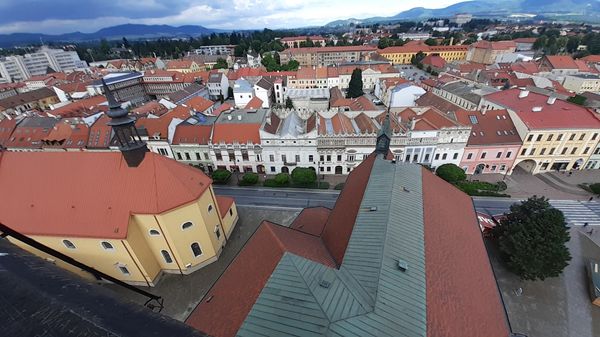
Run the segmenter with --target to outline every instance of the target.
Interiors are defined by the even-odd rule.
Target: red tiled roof
[[[249,143],[256,144],[260,144],[260,136],[259,134],[260,124],[240,123],[216,123],[213,128],[213,138],[212,143],[217,144],[222,142],[226,144],[231,144],[235,143],[244,144]]]
[[[224,111],[225,111],[230,109],[234,107],[231,104],[227,103],[223,103],[218,107],[213,110],[213,115],[218,116]]]
[[[155,116],[161,116],[168,112],[168,108],[156,101],[151,101],[144,104],[143,105],[132,110],[132,113],[136,115],[145,116],[151,114]]]
[[[421,107],[430,106],[434,107],[439,110],[443,112],[454,112],[461,109],[460,107],[438,96],[431,92],[427,92],[421,96],[415,101],[416,105]]]
[[[263,101],[259,98],[255,96],[246,104],[245,109],[258,109],[262,107]]]
[[[75,123],[71,123],[67,120],[63,120],[54,126],[47,136],[43,139],[44,143],[44,147],[53,148],[53,147],[64,148],[84,148],[88,142],[89,132],[89,128],[86,124],[81,122]]]
[[[290,228],[309,234],[316,236],[320,236],[323,230],[331,211],[331,209],[324,207],[316,207],[304,208],[296,218],[290,226]]]
[[[0,202],[0,221],[25,235],[44,235],[64,237],[85,237],[123,239],[127,237],[128,225],[131,214],[158,214],[197,200],[211,184],[211,180],[199,170],[151,152],[145,153],[145,158],[138,167],[129,167],[120,152],[85,152],[5,152],[0,159],[0,187],[3,196]],[[42,167],[45,174],[39,174]]]
[[[148,137],[159,136],[163,139],[166,139],[168,135],[168,128],[172,120],[176,118],[184,120],[191,116],[190,111],[188,107],[180,106],[174,107],[174,109],[158,118],[139,118],[136,122],[136,127],[144,127],[148,133]]]
[[[531,38],[517,38],[513,40],[516,43],[536,43],[534,42],[538,39],[534,37]]]
[[[600,55],[589,55],[582,58],[580,59],[582,60],[589,63],[600,63]]]
[[[330,267],[336,266],[320,238],[289,228],[263,221],[259,227],[233,261],[187,319],[185,323],[209,335],[219,337],[231,337],[235,336],[282,256],[286,252],[301,256]]]
[[[264,131],[274,135],[277,131],[279,127],[281,120],[275,113],[271,112],[270,115],[270,124],[267,119],[267,121],[264,126],[263,129]]]
[[[101,95],[97,95],[99,96],[94,96],[74,102],[50,111],[48,113],[58,117],[66,118],[67,117],[84,117],[88,116],[93,115],[99,112],[104,112],[108,111],[108,105],[104,103],[107,102],[105,97]]]
[[[192,65],[196,62],[189,60],[171,60],[173,61],[169,61],[167,65],[167,69],[188,69],[192,67]]]
[[[185,104],[186,105],[194,110],[198,112],[204,112],[215,104],[214,102],[200,96],[196,96],[186,101]]]
[[[592,112],[583,107],[558,99],[551,105],[547,103],[549,97],[538,93],[530,92],[527,97],[519,98],[520,89],[509,89],[484,96],[486,100],[499,104],[516,112],[519,117],[526,125],[529,129],[554,129],[577,128],[596,128],[600,129],[600,121],[594,116]],[[531,111],[536,107],[540,107],[542,111]]]
[[[341,265],[360,207],[367,185],[376,156],[371,154],[349,174],[345,185],[336,202],[334,207],[331,212],[321,236],[323,242],[331,254],[338,265]]]
[[[234,199],[230,197],[217,195],[216,197],[219,210],[220,213],[222,218],[224,218],[234,202]]]
[[[361,52],[374,51],[378,49],[374,46],[363,45],[359,46],[342,46],[320,47],[294,48],[284,50],[283,53],[297,54],[304,53],[321,53],[344,52]]]
[[[518,62],[510,64],[510,69],[515,72],[520,72],[528,74],[535,74],[540,72],[538,65],[534,62]]]
[[[439,69],[445,67],[446,63],[446,61],[441,57],[437,55],[429,54],[431,55],[427,55],[422,61],[422,65],[429,65],[431,66]]]
[[[422,173],[424,222],[425,255],[427,296],[427,336],[461,337],[468,336],[505,337],[509,335],[509,331],[505,313],[477,221],[470,197],[423,168]]]
[[[516,48],[516,43],[513,41],[493,41],[495,42],[484,40],[482,40],[470,45],[473,48],[485,49],[500,50],[507,50]]]
[[[577,65],[571,56],[551,55],[546,55],[545,58],[548,62],[551,65],[552,69],[578,69]]]
[[[509,114],[506,110],[489,110],[484,114],[479,111],[474,111],[458,110],[455,114],[458,121],[463,124],[472,126],[471,135],[468,140],[468,145],[485,145],[508,144],[521,144],[522,142]],[[472,123],[472,118],[476,120],[476,123]]]
[[[200,125],[181,124],[177,125],[175,133],[173,137],[172,144],[176,145],[183,144],[200,144],[205,145],[209,144],[212,129],[212,125]]]
[[[6,146],[6,144],[10,138],[11,135],[15,129],[16,125],[16,120],[14,119],[5,118],[5,119],[0,120],[0,146]]]

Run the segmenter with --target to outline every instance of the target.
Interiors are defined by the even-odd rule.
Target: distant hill
[[[56,35],[52,35],[37,33],[24,33],[0,34],[0,47],[9,47],[17,45],[40,42],[40,38],[45,42],[75,42],[90,41],[104,39],[113,40],[125,37],[129,39],[152,39],[162,37],[184,37],[204,35],[223,31],[208,28],[197,25],[188,25],[177,27],[165,25],[122,24],[124,25],[113,26],[101,29],[93,33],[84,33],[78,32]]]
[[[359,24],[370,24],[381,22],[395,21],[417,19],[424,19],[437,17],[441,18],[450,17],[458,13],[468,13],[480,17],[506,17],[515,14],[528,14],[541,15],[548,18],[553,18],[567,20],[571,18],[575,19],[579,21],[583,20],[591,22],[600,22],[600,0],[504,0],[500,1],[496,0],[476,0],[460,2],[444,8],[436,9],[429,9],[422,7],[416,7],[389,17],[378,17],[362,19],[357,19],[337,20],[329,23],[325,26],[331,27],[349,25],[350,23]]]

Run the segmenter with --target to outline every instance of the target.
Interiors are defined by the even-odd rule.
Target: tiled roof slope
[[[470,336],[503,337],[510,336],[502,303],[483,241],[471,199],[466,195],[423,168],[422,172],[423,187],[424,229],[427,295],[427,336],[461,337]]]
[[[38,235],[126,239],[130,214],[158,214],[194,201],[210,186],[211,180],[199,170],[151,152],[146,153],[144,160],[138,167],[128,167],[120,152],[4,152],[0,158],[0,221],[25,235]],[[45,174],[39,174],[42,167]]]
[[[319,238],[299,231],[264,221],[246,244],[243,249],[207,294],[203,300],[186,320],[187,324],[215,337],[234,336],[244,321],[275,268],[286,252],[300,255],[321,265],[332,267],[336,265]]]

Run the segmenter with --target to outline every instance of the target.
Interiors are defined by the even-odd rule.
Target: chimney
[[[454,37],[451,37],[449,43],[450,46],[452,46],[454,41]]]
[[[518,97],[520,98],[518,99],[521,99],[527,97],[529,95],[529,91],[527,90],[521,90]]]
[[[241,121],[242,120],[242,116],[240,114],[239,116],[238,114],[237,119]]]
[[[230,115],[228,115],[227,118],[228,120],[232,120],[232,116]]]
[[[542,111],[542,107],[540,106],[536,106],[532,108],[532,111],[535,112],[540,112]]]
[[[413,130],[414,130],[416,124],[416,120],[413,116],[411,119],[410,129]]]
[[[548,105],[553,105],[555,103],[556,99],[556,97],[554,96],[549,96],[547,102]]]
[[[485,115],[487,111],[487,105],[486,108],[485,106],[481,112],[482,115]]]

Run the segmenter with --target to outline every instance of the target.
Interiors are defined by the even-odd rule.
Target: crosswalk
[[[551,200],[550,204],[554,207],[562,211],[569,226],[580,226],[586,223],[591,226],[600,225],[600,203],[595,201],[586,201],[564,200]]]

